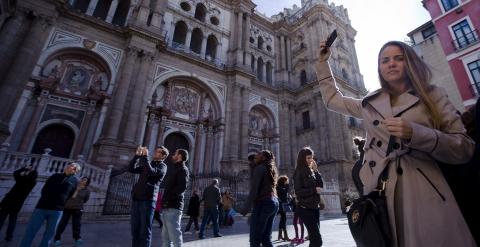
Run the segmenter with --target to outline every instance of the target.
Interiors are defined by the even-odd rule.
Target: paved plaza
[[[131,246],[130,227],[128,219],[124,217],[120,220],[116,221],[111,219],[86,222],[82,225],[82,237],[84,241],[83,247],[126,247]],[[233,227],[225,228],[221,228],[221,232],[224,236],[220,238],[212,238],[213,233],[212,229],[206,229],[206,238],[202,240],[198,240],[196,234],[184,234],[184,247],[212,247],[216,246],[225,247],[249,247],[248,236],[248,226],[246,217],[237,217]],[[354,242],[349,231],[346,218],[321,219],[321,232],[325,247],[351,247],[355,246]],[[5,226],[0,235],[0,247],[17,247],[25,230],[26,223],[19,223],[16,230],[13,241],[7,244],[3,241],[4,236]],[[71,231],[71,226],[69,225],[62,236],[62,246],[68,247],[75,246],[73,242]],[[159,246],[161,242],[160,235],[160,229],[155,222],[153,230],[153,238],[152,247]],[[296,246],[291,243],[275,241],[274,246],[279,247]],[[40,241],[43,231],[43,227],[37,235],[33,245],[36,247]],[[277,233],[279,216],[276,220],[272,239],[277,239]],[[293,225],[288,225],[289,238],[294,238],[294,230]],[[308,246],[308,241],[303,244],[297,246],[302,247]],[[183,227],[187,223],[187,219],[183,218]],[[291,217],[287,220],[291,224]]]

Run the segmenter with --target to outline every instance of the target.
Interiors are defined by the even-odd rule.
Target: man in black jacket
[[[161,183],[167,171],[167,165],[163,162],[169,153],[165,147],[161,146],[156,149],[153,157],[153,161],[149,163],[148,150],[146,147],[139,147],[129,166],[129,171],[132,173],[139,174],[138,182],[133,186],[132,193],[133,200],[131,210],[131,221],[132,247],[151,247],[152,223],[160,183]]]
[[[220,237],[223,235],[219,234],[219,225],[218,221],[219,217],[219,208],[218,206],[222,201],[220,193],[220,190],[218,186],[218,179],[214,179],[210,186],[206,187],[203,194],[204,208],[204,213],[200,230],[199,234],[199,238],[202,239],[206,236],[204,234],[205,227],[211,218],[213,223],[213,227],[214,237]]]
[[[18,213],[23,205],[24,202],[28,195],[35,186],[38,173],[31,165],[16,170],[13,174],[15,180],[15,184],[9,192],[5,196],[0,204],[0,230],[2,226],[8,215],[9,219],[5,240],[8,242],[11,241],[16,224]]]
[[[170,246],[173,242],[173,246],[178,247],[182,246],[181,217],[184,204],[184,193],[187,187],[189,172],[185,164],[188,159],[188,151],[183,149],[177,149],[175,153],[172,157],[172,163],[167,172],[164,183],[164,192],[162,200],[162,212],[161,217],[164,224],[162,230],[162,246]]]
[[[54,174],[48,178],[43,187],[41,192],[41,196],[34,211],[33,212],[23,238],[20,247],[30,247],[36,234],[46,220],[45,232],[39,246],[42,247],[48,247],[49,243],[55,232],[55,229],[62,214],[66,201],[72,196],[76,189],[78,181],[74,175],[81,170],[79,163],[71,163],[66,165],[63,173],[58,173]]]

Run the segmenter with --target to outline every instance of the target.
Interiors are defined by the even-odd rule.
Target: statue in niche
[[[40,85],[43,88],[50,89],[54,89],[57,85],[59,81],[58,69],[58,65],[55,65],[51,70],[46,79],[41,80]]]
[[[164,85],[161,85],[156,88],[156,89],[153,96],[152,97],[152,104],[158,107],[163,107],[164,105],[165,87]]]
[[[89,97],[90,98],[94,100],[99,100],[105,96],[105,92],[107,88],[105,85],[103,78],[100,76],[98,76],[94,82],[92,84],[89,89],[88,95]]]

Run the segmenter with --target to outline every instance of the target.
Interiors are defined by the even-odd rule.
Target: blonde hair
[[[440,113],[429,94],[433,87],[429,84],[432,76],[431,71],[422,59],[420,59],[413,49],[413,48],[402,42],[398,41],[390,41],[383,45],[378,55],[378,74],[382,88],[391,92],[390,86],[382,76],[380,72],[380,56],[383,50],[389,46],[397,46],[402,50],[406,67],[407,82],[412,89],[417,93],[421,101],[426,105],[428,113],[429,113],[433,121],[433,127],[438,130],[441,126],[442,118]]]

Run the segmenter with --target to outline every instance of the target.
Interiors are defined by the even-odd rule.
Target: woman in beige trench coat
[[[429,84],[431,76],[430,70],[408,45],[401,42],[393,41],[385,44],[380,51],[378,59],[378,71],[382,88],[368,94],[364,99],[355,99],[343,96],[337,88],[328,63],[330,51],[323,43],[320,45],[319,60],[315,67],[323,100],[327,107],[333,111],[363,119],[367,135],[363,165],[360,171],[360,178],[363,184],[363,193],[368,195],[377,185],[377,179],[384,167],[390,162],[389,177],[386,187],[386,193],[389,217],[393,238],[392,246],[407,247],[452,247],[456,246],[469,247],[476,245],[456,202],[453,195],[436,163],[438,161],[452,164],[459,164],[469,161],[473,153],[474,143],[467,135],[460,118],[443,89]],[[391,151],[387,156],[387,148]]]

